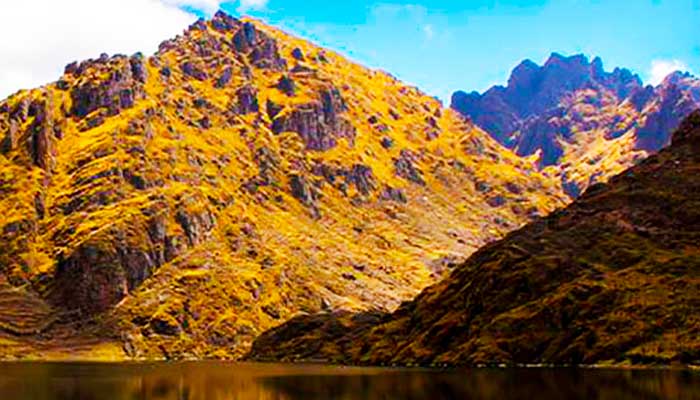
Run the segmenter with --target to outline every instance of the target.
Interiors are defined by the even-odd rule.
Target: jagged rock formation
[[[254,345],[250,358],[270,360],[322,359],[346,363],[378,364],[463,365],[502,364],[700,364],[700,282],[698,278],[700,270],[700,182],[695,171],[700,167],[700,110],[688,117],[674,134],[672,145],[610,180],[608,184],[596,184],[569,207],[537,221],[480,250],[464,263],[456,267],[448,278],[422,292],[415,300],[405,303],[393,314],[373,313],[356,315],[337,313],[297,318],[261,336]]]
[[[381,72],[367,70],[338,56],[252,20],[240,21],[220,13],[211,21],[199,21],[175,39],[164,42],[155,56],[108,56],[69,65],[58,82],[16,94],[0,103],[0,214],[0,300],[10,308],[0,313],[0,341],[14,344],[0,349],[0,357],[169,358],[238,358],[259,333],[301,312],[379,309],[390,310],[448,272],[455,261],[564,202],[559,186],[435,100]],[[12,311],[16,304],[20,311],[32,307],[36,314],[25,318]]]
[[[616,68],[613,72],[606,72],[599,57],[590,62],[584,55],[565,57],[555,53],[542,67],[527,59],[514,69],[506,87],[496,86],[482,94],[458,92],[452,98],[452,108],[469,117],[502,144],[524,157],[530,157],[547,175],[558,176],[570,197],[576,197],[590,185],[605,181],[649,154],[653,154],[669,143],[671,133],[685,116],[700,106],[700,80],[688,74],[676,73],[671,75],[658,87],[644,86],[638,76],[625,69]]]

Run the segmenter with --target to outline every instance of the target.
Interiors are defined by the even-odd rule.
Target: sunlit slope
[[[183,35],[163,43],[155,57],[113,56],[69,65],[59,81],[38,89],[19,92],[0,104],[0,271],[10,286],[22,288],[33,301],[42,301],[55,322],[26,333],[2,328],[14,324],[11,314],[0,312],[0,332],[11,340],[30,343],[36,333],[58,349],[71,331],[78,337],[98,337],[119,345],[127,357],[202,357],[235,358],[244,353],[257,334],[299,313],[332,310],[392,309],[449,271],[449,267],[478,248],[563,203],[559,187],[436,100],[382,72],[368,70],[333,53],[253,21],[242,22],[219,13],[212,21],[195,23]],[[27,354],[6,348],[7,357]]]

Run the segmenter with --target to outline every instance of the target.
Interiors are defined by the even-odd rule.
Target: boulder
[[[194,63],[190,61],[185,61],[180,66],[183,73],[187,76],[191,77],[200,81],[204,81],[208,79],[207,73],[200,67]]]
[[[303,52],[300,48],[294,48],[291,54],[294,59],[298,61],[304,61],[305,59]]]
[[[290,97],[295,95],[296,86],[293,80],[289,76],[285,75],[279,79],[276,88],[286,95]]]

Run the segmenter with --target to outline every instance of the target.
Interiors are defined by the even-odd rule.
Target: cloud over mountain
[[[680,60],[675,59],[669,60],[658,59],[652,61],[650,70],[648,75],[649,83],[655,86],[660,84],[670,74],[677,71],[684,72],[689,71],[687,64]]]
[[[64,65],[75,60],[97,57],[101,52],[116,53],[153,52],[162,39],[176,35],[198,17],[185,9],[199,10],[206,14],[214,13],[223,2],[217,0],[28,0],[21,2],[3,2],[0,6],[0,36],[7,39],[0,42],[0,97],[4,97],[20,89],[33,87],[44,84],[61,75]],[[242,9],[263,7],[266,1],[256,0],[245,0],[240,3]]]

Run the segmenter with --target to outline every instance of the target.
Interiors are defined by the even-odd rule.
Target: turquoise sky
[[[261,10],[251,10],[247,13],[345,54],[368,66],[382,68],[434,95],[447,99],[455,89],[482,90],[493,84],[505,82],[510,70],[527,57],[540,64],[553,50],[564,54],[583,53],[590,56],[600,55],[609,69],[619,66],[628,67],[649,81],[652,61],[684,65],[697,76],[700,69],[700,0],[429,0],[382,2],[363,0],[336,1],[320,0],[269,0]],[[226,3],[223,8],[233,14],[238,14],[238,3]]]

